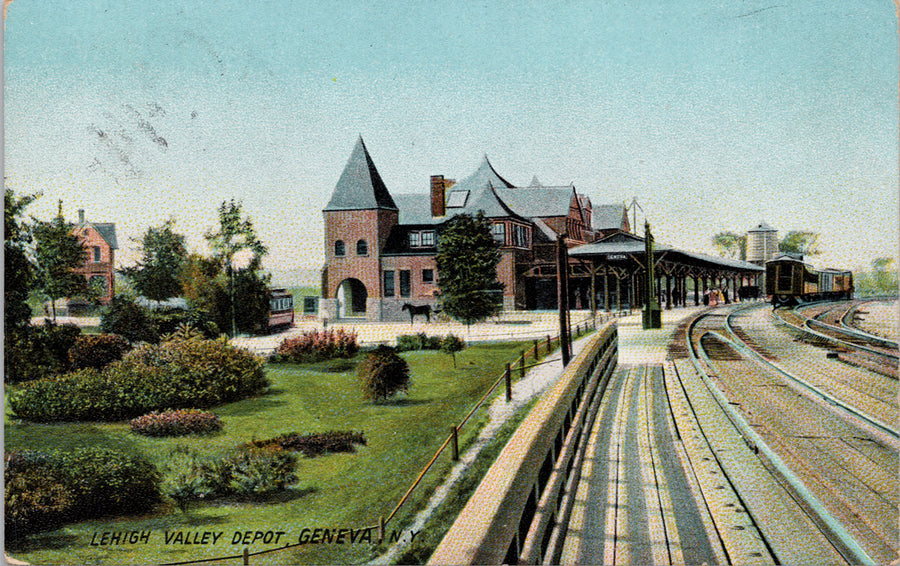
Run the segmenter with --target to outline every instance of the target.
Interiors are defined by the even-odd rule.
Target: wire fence
[[[450,446],[453,461],[459,460],[459,434],[477,411],[484,406],[487,401],[497,390],[501,383],[505,384],[506,402],[512,401],[512,386],[514,373],[521,380],[528,369],[556,361],[545,359],[561,346],[559,334],[546,336],[540,339],[533,339],[532,347],[520,352],[519,356],[513,362],[507,363],[504,372],[499,376],[459,423],[451,426],[449,434],[389,514],[379,516],[377,524],[360,527],[358,531],[377,531],[377,542],[382,542],[385,538],[385,529],[411,499],[418,487],[446,449]],[[224,556],[176,562],[164,563],[160,566],[177,566],[240,559],[244,565],[250,565],[250,557],[295,548],[309,543],[297,542],[263,550],[251,552],[245,547],[242,553]],[[573,340],[597,328],[597,322],[590,319],[584,323],[576,325],[570,335]],[[605,323],[606,318],[597,317]]]

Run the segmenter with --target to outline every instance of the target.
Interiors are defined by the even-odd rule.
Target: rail
[[[584,438],[596,414],[596,405],[617,363],[617,325],[610,322],[591,337],[585,347],[571,362],[560,379],[527,416],[496,460],[430,559],[431,564],[482,564],[555,562],[559,558],[554,556],[573,505],[571,488],[580,474],[580,466],[575,465],[583,456]]]
[[[753,428],[731,405],[728,399],[712,380],[704,368],[714,366],[703,348],[695,348],[691,338],[696,323],[706,315],[700,315],[692,320],[687,328],[686,339],[691,362],[704,383],[724,413],[747,444],[759,454],[771,467],[775,475],[783,481],[791,494],[808,509],[809,516],[850,564],[872,565],[874,562],[847,531],[806,487],[785,462],[768,446],[764,440]],[[734,314],[752,307],[736,308],[726,316],[726,329],[730,332],[730,319]],[[734,336],[729,341],[738,337]]]
[[[559,336],[546,335],[543,339],[532,339],[532,347],[520,352],[520,356],[506,366],[505,370],[475,404],[459,424],[450,427],[450,433],[389,514],[378,518],[377,524],[361,527],[357,530],[365,530],[376,531],[378,542],[383,541],[386,527],[390,522],[410,500],[415,491],[446,449],[450,446],[454,462],[459,459],[459,433],[477,411],[485,404],[501,383],[505,383],[507,401],[511,400],[513,372],[522,378],[528,368],[547,363],[538,361],[543,357],[550,355],[560,345]],[[241,559],[245,566],[250,564],[250,557],[281,551],[301,546],[306,543],[294,543],[252,552],[247,547],[239,554],[202,559],[163,563],[161,566],[181,566],[226,560]],[[576,325],[571,331],[573,340],[591,331],[596,330],[596,326],[589,320],[584,323]],[[579,362],[585,351],[591,350],[596,339],[596,334],[582,353],[569,364],[570,369],[583,362]],[[603,331],[607,335],[611,326],[615,330],[615,323],[607,323]],[[569,375],[568,369],[560,381],[565,380],[565,375]]]

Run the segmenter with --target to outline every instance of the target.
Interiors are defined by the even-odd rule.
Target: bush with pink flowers
[[[285,362],[304,363],[320,361],[335,358],[349,358],[355,355],[359,349],[356,333],[347,331],[341,328],[336,330],[318,330],[305,332],[301,335],[283,340],[270,360],[274,362]]]
[[[155,411],[131,420],[130,425],[132,432],[147,436],[179,436],[191,434],[205,434],[215,432],[221,429],[221,422],[219,417],[213,413],[196,409],[182,409],[170,411],[160,412]]]

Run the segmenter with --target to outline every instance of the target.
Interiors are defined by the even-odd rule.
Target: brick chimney
[[[431,175],[431,212],[433,217],[442,217],[446,215],[445,200],[445,181],[443,175]]]
[[[79,224],[82,225],[85,223],[85,210],[83,209],[78,209]]]

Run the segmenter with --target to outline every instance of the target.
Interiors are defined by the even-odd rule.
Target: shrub
[[[410,383],[409,367],[406,361],[397,354],[394,348],[382,345],[367,354],[357,370],[363,388],[364,398],[368,400],[378,401],[389,398],[401,391],[408,391]]]
[[[75,521],[112,514],[123,514],[146,511],[159,500],[159,475],[153,465],[141,457],[106,448],[89,447],[69,452],[54,451],[50,452],[26,451],[9,453],[5,461],[5,482],[6,534],[12,538],[18,538],[34,532],[52,529],[67,521]]]
[[[192,503],[198,500],[207,499],[223,495],[228,492],[231,477],[229,466],[223,458],[214,456],[201,456],[184,447],[176,447],[170,454],[165,468],[161,490],[164,495],[172,499],[181,511],[185,512]]]
[[[296,471],[297,459],[295,455],[279,450],[254,448],[245,446],[229,453],[208,455],[200,455],[185,447],[179,447],[172,451],[166,467],[162,487],[163,494],[171,498],[182,511],[187,510],[191,504],[199,500],[230,496],[257,496],[284,489],[297,481]]]
[[[183,408],[203,408],[240,399],[256,393],[267,385],[262,360],[253,354],[233,347],[223,340],[174,340],[157,345],[143,344],[126,353],[124,357],[101,370],[84,369],[62,376],[25,383],[8,391],[10,405],[16,416],[39,422],[85,420],[115,421],[133,417],[156,410]]]
[[[131,432],[148,436],[178,436],[190,434],[207,434],[220,430],[222,425],[218,416],[212,413],[195,409],[182,409],[173,411],[159,412],[153,412],[134,419],[130,421]]]
[[[4,362],[5,380],[8,384],[28,381],[61,374],[69,370],[69,352],[81,333],[79,328],[71,324],[57,325],[48,320],[41,326],[32,326],[18,329],[5,337],[4,344],[5,364]]]
[[[357,333],[349,332],[341,328],[336,330],[318,330],[305,332],[299,336],[285,339],[281,342],[271,360],[275,362],[289,362],[302,363],[320,361],[333,358],[348,358],[353,356],[358,352]]]
[[[440,349],[442,341],[441,337],[435,336],[429,336],[423,332],[412,335],[401,335],[397,337],[397,344],[396,349],[398,352],[418,350],[436,350]]]
[[[101,311],[100,329],[102,333],[115,334],[122,336],[131,342],[158,342],[159,331],[149,314],[149,310],[137,304],[129,297],[122,295],[115,295],[107,307]]]
[[[228,462],[231,473],[230,489],[235,495],[260,495],[280,490],[297,481],[296,471],[297,459],[295,455],[281,450],[242,448],[231,456]]]
[[[124,337],[112,334],[86,334],[78,336],[73,346],[68,352],[69,364],[72,369],[94,368],[99,369],[121,358],[132,347]]]
[[[249,442],[249,446],[256,448],[272,448],[276,447],[281,449],[301,452],[306,457],[314,457],[329,453],[346,452],[355,452],[355,444],[367,445],[366,438],[362,432],[340,431],[331,431],[327,432],[302,435],[295,433],[284,434],[272,439]]]
[[[443,340],[440,347],[441,351],[452,355],[455,369],[457,366],[455,356],[456,352],[463,350],[465,347],[465,342],[460,338],[452,334],[448,334]]]

